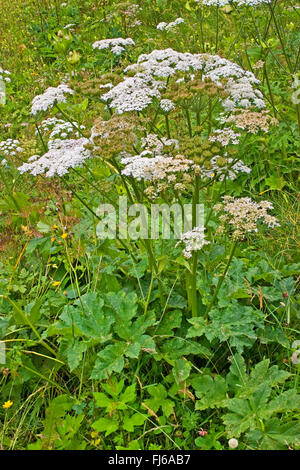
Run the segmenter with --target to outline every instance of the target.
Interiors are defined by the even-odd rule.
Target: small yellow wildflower
[[[98,432],[96,431],[92,431],[91,433],[91,437],[94,438],[96,438],[98,436]]]
[[[21,224],[21,226],[20,227],[23,232],[28,232],[28,227]]]
[[[14,403],[10,400],[9,400],[5,402],[2,406],[4,409],[9,409],[13,404]]]
[[[53,243],[55,241],[55,237],[51,237],[51,242]]]
[[[65,233],[60,237],[65,240],[68,236],[68,233]]]
[[[52,228],[54,230],[58,229],[59,228],[58,225],[55,224]]]
[[[51,284],[53,285],[51,286],[56,287],[60,285],[60,281],[56,281]]]

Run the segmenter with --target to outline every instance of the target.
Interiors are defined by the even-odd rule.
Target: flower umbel
[[[272,203],[266,200],[259,203],[257,203],[246,197],[236,199],[231,196],[223,196],[223,203],[214,206],[214,210],[218,212],[222,211],[223,213],[220,217],[221,224],[218,228],[216,232],[221,233],[225,230],[225,226],[228,225],[233,229],[232,235],[234,240],[240,240],[244,238],[247,233],[258,232],[257,223],[260,221],[267,225],[268,227],[273,228],[279,225],[277,218],[268,214],[267,209],[273,209]]]
[[[57,87],[49,87],[43,94],[37,95],[32,101],[31,115],[36,115],[38,112],[45,111],[52,107],[55,103],[59,103],[66,102],[66,98],[65,94],[74,94],[74,91],[64,84],[61,84]]]
[[[35,176],[44,173],[46,177],[52,177],[56,175],[62,176],[68,172],[70,168],[78,167],[81,166],[86,159],[91,157],[90,151],[86,149],[86,145],[90,142],[85,138],[80,139],[68,139],[64,140],[58,139],[49,142],[49,150],[43,156],[35,155],[29,159],[29,163],[25,163],[20,167],[18,169],[21,174],[28,172]]]
[[[206,229],[203,227],[194,227],[192,230],[181,235],[181,239],[180,240],[176,245],[176,246],[183,242],[185,245],[183,252],[184,257],[187,258],[191,258],[192,256],[192,252],[200,250],[203,246],[209,244],[210,242],[206,240],[205,239],[204,230]]]

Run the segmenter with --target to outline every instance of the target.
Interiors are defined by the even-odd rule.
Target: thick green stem
[[[158,283],[159,293],[161,306],[163,306],[163,290],[162,283],[160,278],[159,271],[152,249],[151,243],[148,239],[144,239],[144,244],[148,255],[149,265],[152,275],[154,269]],[[133,179],[132,184],[133,188],[137,201],[142,202],[142,198],[141,195],[136,186],[134,181]],[[127,192],[129,191],[127,186],[126,184],[125,188]]]
[[[160,299],[161,306],[163,307],[164,303],[163,296],[163,290],[162,283],[160,278],[158,266],[156,262],[155,257],[152,250],[151,244],[148,239],[145,239],[144,242],[148,255],[150,268],[153,276],[153,268],[158,282],[158,286]]]
[[[151,296],[153,283],[154,275],[152,271],[150,284],[149,286],[147,298],[145,303],[144,314],[144,316],[147,312]]]
[[[195,184],[193,196],[192,205],[192,228],[196,227],[197,223],[197,206],[199,203],[199,198],[200,180],[200,176],[198,175],[196,175],[195,180]]]
[[[192,272],[190,280],[191,280],[191,288],[190,295],[192,314],[193,318],[198,316],[197,288],[196,283],[197,276],[198,254],[198,250],[194,250],[192,257]],[[197,175],[195,179],[195,185],[192,204],[192,226],[194,229],[197,225],[197,207],[199,203],[199,195],[200,177]]]
[[[189,111],[190,110],[186,109],[185,114],[186,114],[187,122],[188,126],[189,136],[192,137],[192,128],[190,116]]]
[[[167,132],[168,139],[171,139],[170,128],[168,115],[165,115],[166,128]]]
[[[197,317],[198,315],[198,309],[197,288],[196,283],[197,275],[198,255],[198,251],[194,251],[192,258],[192,274],[191,278],[192,282],[191,291],[192,313],[192,317]]]
[[[214,304],[220,289],[225,278],[232,260],[237,244],[237,242],[234,242],[231,248],[230,254],[225,268],[223,273],[220,277],[217,285],[210,303],[209,304],[206,310],[205,315],[206,320]]]
[[[293,67],[289,57],[286,51],[284,43],[280,30],[274,11],[274,7],[270,4],[268,4],[268,5],[270,9],[273,20],[275,27],[281,46],[283,54],[286,60],[287,65],[289,69],[290,73],[293,73]]]

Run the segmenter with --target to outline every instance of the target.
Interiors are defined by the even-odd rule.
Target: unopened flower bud
[[[231,449],[235,449],[237,448],[239,444],[237,439],[233,438],[231,438],[228,442],[228,444]]]

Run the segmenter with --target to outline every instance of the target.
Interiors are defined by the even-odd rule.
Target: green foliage
[[[98,432],[105,432],[106,437],[107,436],[117,431],[123,430],[130,433],[135,432],[135,427],[142,426],[147,418],[147,415],[140,412],[134,412],[132,406],[128,405],[136,401],[135,384],[131,385],[123,389],[124,385],[124,379],[117,383],[113,380],[107,384],[103,385],[103,387],[106,393],[98,392],[93,393],[97,408],[105,408],[107,415],[96,420],[91,426]],[[122,409],[122,413],[118,411]]]
[[[189,322],[193,325],[188,331],[187,337],[190,338],[205,336],[210,342],[217,339],[221,342],[225,342],[229,341],[230,346],[235,348],[241,353],[245,347],[250,347],[257,338],[254,330],[263,325],[263,315],[261,311],[245,306],[238,305],[235,301],[230,307],[223,309],[213,309],[209,314],[211,322],[207,323],[203,318],[197,318],[189,319]]]
[[[241,356],[235,354],[232,359],[230,370],[225,379],[217,375],[214,379],[208,375],[203,375],[190,381],[199,399],[196,403],[195,409],[202,410],[209,408],[223,408],[222,419],[229,437],[239,438],[241,435],[245,435],[244,442],[259,448],[273,449],[284,448],[285,444],[298,445],[299,441],[299,424],[296,420],[292,420],[287,423],[283,417],[279,418],[279,414],[286,417],[294,411],[299,410],[300,402],[300,396],[295,388],[280,392],[279,386],[289,379],[290,374],[280,369],[275,365],[270,367],[270,361],[267,359],[257,363],[248,375],[245,364]]]

